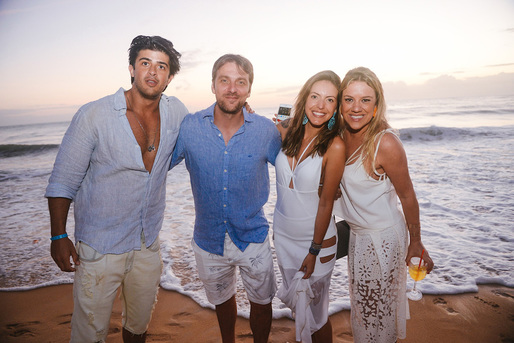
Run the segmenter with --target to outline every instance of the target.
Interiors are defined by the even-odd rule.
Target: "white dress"
[[[360,156],[352,156],[347,160],[341,183],[343,196],[334,205],[334,213],[347,221],[351,229],[348,258],[351,306],[351,318],[354,341],[358,343],[365,342],[396,342],[397,338],[406,338],[406,320],[409,316],[408,305],[406,298],[406,269],[405,260],[407,248],[407,233],[405,221],[394,187],[388,177],[373,170],[380,180],[374,179],[366,173]],[[375,154],[375,158],[383,134],[391,131],[383,131],[377,138],[378,142]]]
[[[298,272],[303,261],[307,255],[313,238],[315,221],[319,202],[318,189],[322,167],[322,157],[317,155],[308,157],[300,163],[292,171],[286,155],[280,150],[275,163],[276,169],[277,201],[275,209],[273,226],[274,242],[278,263],[282,276],[282,282],[277,295],[286,305],[292,309],[295,320],[297,341],[311,342],[311,335],[325,325],[328,319],[329,291],[331,275],[336,261],[335,257],[326,263],[320,263],[320,257],[335,254],[337,245],[322,249],[316,260],[314,272],[308,280],[302,280],[303,272]],[[337,235],[333,218],[328,227],[324,240]],[[292,180],[293,188],[288,187]]]

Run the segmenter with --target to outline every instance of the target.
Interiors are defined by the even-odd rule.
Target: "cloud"
[[[260,95],[265,96],[271,95],[286,96],[296,96],[299,91],[301,87],[302,86],[289,86],[287,87],[273,88],[269,88],[261,89],[259,93]]]
[[[201,50],[197,49],[198,50],[189,50],[181,52],[182,57],[180,58],[181,68],[181,69],[186,71],[189,70],[194,69],[194,68],[203,64],[208,63],[200,56],[204,56]]]
[[[502,64],[488,65],[484,67],[489,68],[503,67],[514,66],[514,63],[507,63],[506,64]]]
[[[38,106],[22,108],[5,109],[0,109],[0,122],[2,126],[10,125],[29,124],[47,122],[60,122],[69,121],[81,105],[51,105],[49,106]]]
[[[404,82],[387,82],[383,85],[387,100],[431,99],[436,98],[465,97],[496,96],[510,95],[514,94],[514,73],[501,73],[496,75],[483,77],[475,77],[463,79],[458,79],[454,76],[444,75],[431,79],[420,85],[408,85]]]

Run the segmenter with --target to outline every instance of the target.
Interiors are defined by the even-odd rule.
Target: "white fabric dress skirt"
[[[297,341],[311,342],[311,335],[325,325],[328,319],[329,291],[331,276],[336,261],[335,257],[326,263],[320,263],[320,257],[336,254],[337,245],[322,249],[317,258],[314,272],[308,280],[302,280],[303,272],[299,272],[300,266],[307,255],[313,238],[315,220],[319,203],[318,188],[322,166],[322,156],[308,157],[291,170],[287,157],[282,151],[277,155],[276,165],[277,201],[274,216],[273,230],[275,247],[278,263],[282,276],[282,283],[279,288],[277,295],[286,305],[292,309],[296,327]],[[326,232],[325,240],[337,235],[333,217]],[[293,189],[289,187],[292,180]]]
[[[394,186],[386,175],[375,172],[377,180],[366,173],[360,156],[348,159],[341,182],[343,195],[334,205],[334,213],[347,221],[351,229],[348,258],[349,286],[351,302],[351,317],[353,336],[356,343],[370,342],[379,343],[389,343],[396,342],[397,338],[406,338],[406,320],[409,316],[408,305],[406,298],[406,266],[405,262],[408,241],[405,221]],[[377,151],[380,144],[380,139],[386,131],[378,137]]]

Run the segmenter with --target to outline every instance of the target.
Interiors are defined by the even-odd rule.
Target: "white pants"
[[[83,242],[77,243],[77,250],[80,260],[76,270],[73,290],[74,296],[74,309],[72,317],[72,325],[71,342],[104,342],[108,333],[111,313],[117,290],[121,286],[121,299],[123,308],[122,319],[123,328],[134,334],[143,334],[147,329],[156,300],[162,269],[159,238],[148,249],[143,242],[140,251],[133,251],[119,255],[111,254],[101,254]]]

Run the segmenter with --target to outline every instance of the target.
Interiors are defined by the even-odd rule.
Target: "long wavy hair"
[[[370,164],[373,162],[375,149],[375,138],[383,130],[390,128],[386,118],[386,106],[383,88],[381,83],[376,75],[370,69],[363,67],[358,67],[347,72],[340,86],[340,96],[342,97],[343,92],[352,82],[359,81],[365,82],[370,87],[374,90],[376,99],[376,113],[365,132],[361,152],[362,160]],[[346,121],[344,122],[343,129],[343,134],[347,127]],[[369,156],[372,160],[367,160]],[[341,102],[341,108],[343,106]]]
[[[337,74],[330,70],[326,70],[318,73],[309,78],[300,91],[293,107],[293,117],[291,120],[288,131],[282,143],[282,149],[287,156],[292,157],[299,154],[305,131],[305,127],[302,123],[305,112],[306,102],[314,84],[319,81],[328,81],[334,85],[338,90],[341,82],[340,78]],[[317,154],[321,156],[325,154],[332,139],[341,133],[342,125],[342,120],[339,111],[340,106],[341,92],[338,92],[335,120],[335,123],[332,129],[328,129],[328,120],[323,126],[317,137],[313,148],[309,156]]]

